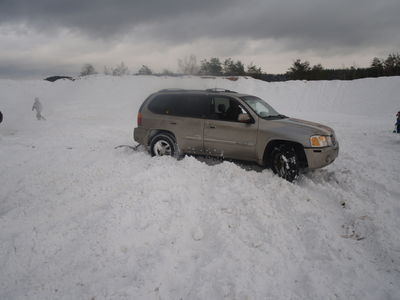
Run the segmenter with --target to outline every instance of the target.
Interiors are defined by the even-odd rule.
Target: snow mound
[[[400,299],[400,185],[400,136],[392,133],[395,112],[399,111],[400,77],[358,80],[354,81],[268,83],[248,78],[232,81],[222,78],[127,76],[122,78],[95,76],[75,81],[20,81],[0,80],[0,109],[4,114],[4,121],[0,126],[0,299],[322,299]],[[256,166],[188,157],[178,161],[170,157],[152,158],[143,148],[115,147],[119,145],[133,145],[132,134],[139,106],[149,94],[160,89],[173,87],[199,89],[219,87],[259,96],[265,99],[281,113],[327,124],[335,129],[341,146],[339,158],[329,167],[303,175],[297,184],[291,184]],[[46,120],[37,121],[32,108],[34,97],[40,98]]]

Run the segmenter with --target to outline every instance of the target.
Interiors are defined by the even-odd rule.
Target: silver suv
[[[287,117],[274,110],[268,103],[257,97],[226,90],[213,89],[209,90],[190,90],[166,89],[155,93],[149,96],[140,107],[137,118],[138,127],[134,129],[134,140],[148,148],[152,156],[193,154],[206,155],[257,162],[259,165],[271,167],[274,172],[288,181],[292,181],[298,177],[299,171],[320,168],[332,163],[338,155],[339,147],[334,131],[330,128],[320,124]]]

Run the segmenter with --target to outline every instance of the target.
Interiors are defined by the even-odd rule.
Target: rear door
[[[178,146],[182,152],[189,153],[196,153],[200,154],[204,153],[203,136],[205,120],[206,115],[209,113],[210,101],[206,95],[180,93],[182,94],[170,94],[160,95],[158,99],[153,100],[148,109],[154,112],[153,117],[154,129],[168,130],[174,134],[177,140]]]
[[[248,160],[256,160],[256,147],[258,124],[254,119],[252,123],[242,123],[237,120],[240,113],[249,113],[246,109],[240,102],[233,98],[225,96],[213,96],[211,99],[211,113],[209,118],[205,121],[204,128],[204,147],[205,153],[215,156],[219,156],[229,158]]]

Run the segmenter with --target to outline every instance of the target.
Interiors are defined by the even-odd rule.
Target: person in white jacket
[[[41,114],[43,107],[38,97],[35,97],[34,102],[32,109],[32,111],[36,110],[36,116],[37,120],[45,120],[45,119]]]

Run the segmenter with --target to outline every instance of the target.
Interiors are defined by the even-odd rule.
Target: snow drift
[[[400,77],[348,81],[268,83],[242,77],[238,80],[139,76],[114,77],[94,76],[75,81],[18,81],[0,80],[0,110],[5,114],[0,129],[0,299],[327,299],[400,299],[400,177],[399,136],[392,133],[395,112],[399,111]],[[201,161],[190,156],[178,161],[168,157],[152,158],[144,151],[133,152],[128,148],[113,149],[117,145],[133,143],[132,134],[139,105],[153,91],[170,87],[199,89],[219,87],[256,95],[265,99],[281,113],[327,124],[335,129],[341,146],[339,158],[327,168],[303,175],[297,184],[291,184],[273,175],[271,171],[229,162]],[[46,121],[38,121],[31,110],[34,97],[40,97]]]

